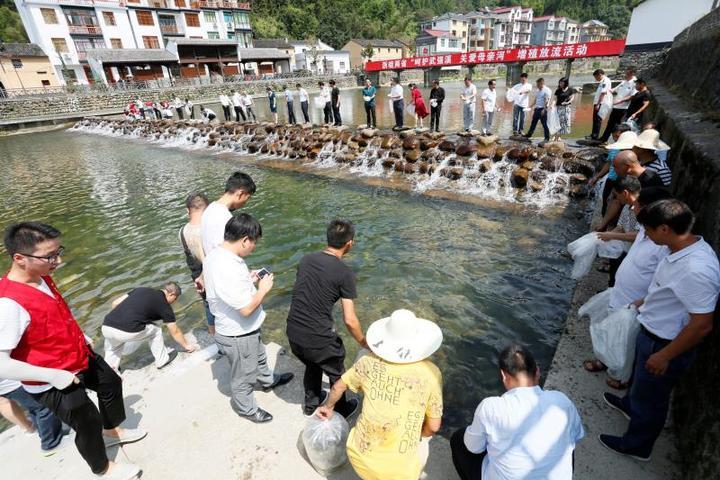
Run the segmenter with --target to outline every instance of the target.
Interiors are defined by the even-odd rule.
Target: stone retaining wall
[[[196,104],[205,101],[216,102],[221,91],[228,93],[231,89],[246,90],[251,94],[262,94],[267,86],[279,87],[285,84],[300,84],[309,91],[317,90],[318,77],[282,79],[272,81],[259,81],[232,83],[226,83],[135,91],[123,91],[101,92],[90,94],[74,94],[0,102],[0,120],[20,120],[45,116],[50,117],[58,117],[62,116],[75,117],[94,114],[98,112],[112,110],[120,111],[130,102],[139,97],[144,101],[171,100],[177,95],[182,99],[188,98]],[[336,77],[339,88],[355,87],[357,83],[355,76]]]

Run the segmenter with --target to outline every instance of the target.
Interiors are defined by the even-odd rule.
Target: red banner
[[[534,46],[512,49],[490,50],[481,50],[469,52],[441,54],[380,61],[370,61],[365,64],[365,71],[375,71],[414,69],[466,65],[555,60],[573,58],[583,58],[605,56],[617,56],[623,52],[625,45],[625,40],[613,40],[608,41],[540,46]]]

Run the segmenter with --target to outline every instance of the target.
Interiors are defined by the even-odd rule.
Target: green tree
[[[262,14],[262,15],[253,14],[251,17],[251,23],[254,33],[257,38],[273,38],[282,37],[286,35],[285,25],[278,18],[271,16]]]
[[[11,3],[7,4],[0,4],[0,40],[9,43],[19,43],[28,42],[28,38],[19,15],[15,9],[14,4]]]
[[[293,5],[288,5],[281,11],[280,19],[284,25],[286,33],[292,38],[305,38],[311,32],[317,32],[319,28],[319,24],[318,20],[313,13],[314,6],[310,1],[303,8]]]

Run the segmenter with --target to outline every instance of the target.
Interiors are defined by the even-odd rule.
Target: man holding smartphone
[[[327,392],[322,389],[323,372],[328,376],[331,387],[345,371],[344,365],[345,351],[342,340],[335,331],[332,311],[337,299],[341,300],[344,322],[349,332],[360,345],[367,348],[365,337],[355,312],[353,299],[357,297],[355,274],[341,259],[353,248],[355,230],[352,223],[344,220],[333,220],[327,228],[327,247],[322,251],[305,255],[299,263],[286,329],[292,352],[305,365],[304,382],[305,395],[303,411],[309,418],[327,398]],[[358,409],[358,399],[347,401],[344,392],[334,409],[346,418],[352,415]]]

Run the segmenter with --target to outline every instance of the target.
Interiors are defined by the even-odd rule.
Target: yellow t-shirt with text
[[[422,467],[417,451],[421,438],[421,431],[425,417],[441,419],[443,410],[442,395],[442,377],[439,369],[428,360],[407,364],[395,364],[387,362],[370,353],[361,358],[341,378],[353,392],[363,392],[364,396],[362,411],[355,427],[351,430],[347,443],[347,451],[349,459],[356,472],[365,480],[418,480]]]

